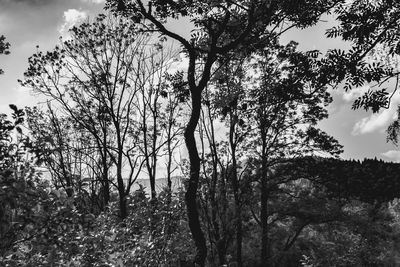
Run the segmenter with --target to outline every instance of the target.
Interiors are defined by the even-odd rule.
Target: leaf
[[[17,125],[16,129],[19,134],[22,134],[22,129],[18,126]]]
[[[18,112],[18,108],[15,106],[17,105],[11,104],[9,106],[16,114]]]

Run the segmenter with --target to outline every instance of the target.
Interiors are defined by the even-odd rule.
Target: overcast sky
[[[27,90],[18,86],[17,79],[22,79],[27,66],[28,57],[35,53],[37,44],[42,51],[51,50],[59,41],[59,37],[67,34],[67,29],[85,18],[94,16],[103,10],[104,0],[0,0],[0,35],[4,35],[11,44],[11,54],[6,56],[0,56],[0,66],[6,73],[0,76],[0,113],[8,112],[8,104],[13,103],[20,107],[35,105],[39,100]],[[385,131],[389,123],[395,117],[397,104],[400,104],[400,97],[395,95],[391,108],[374,115],[361,111],[351,111],[351,104],[353,100],[368,88],[359,88],[347,93],[340,89],[333,91],[334,101],[329,108],[330,118],[321,123],[321,127],[340,141],[345,151],[342,156],[346,159],[350,158],[361,159],[365,157],[375,157],[400,162],[400,154],[394,145],[386,143]],[[332,19],[326,18],[326,22],[322,22],[315,27],[302,31],[292,31],[285,36],[282,41],[286,42],[292,39],[300,43],[300,49],[305,50],[318,49],[325,51],[331,47],[346,47],[346,45],[338,40],[329,40],[322,37],[326,28],[332,26]],[[180,33],[186,32],[185,23],[175,22],[169,26]]]

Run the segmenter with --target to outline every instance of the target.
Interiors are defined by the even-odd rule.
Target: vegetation
[[[329,1],[174,1],[108,0],[105,7],[110,11],[71,29],[69,39],[63,40],[50,52],[39,51],[30,57],[22,84],[48,100],[44,106],[21,109],[11,104],[11,118],[4,113],[0,117],[0,262],[5,266],[395,266],[399,265],[400,211],[400,164],[368,159],[361,161],[347,161],[339,158],[343,148],[332,136],[318,128],[318,123],[329,116],[326,107],[333,101],[327,89],[343,84],[345,91],[366,84],[381,83],[398,75],[389,62],[381,62],[376,56],[378,49],[387,49],[393,58],[399,53],[396,27],[399,5],[391,1],[378,2],[333,0]],[[306,28],[316,24],[322,15],[331,12],[335,14],[340,25],[326,32],[328,37],[342,37],[353,45],[349,51],[331,49],[324,56],[318,51],[299,51],[297,42],[281,43],[280,38],[291,28]],[[354,103],[354,108],[364,107],[375,112],[390,103],[386,90],[370,91]],[[168,19],[191,19],[193,30],[190,37],[179,35],[168,28]],[[395,120],[388,131],[388,138],[396,142],[399,128]],[[178,55],[188,60],[185,71],[176,70]],[[0,36],[0,54],[8,54],[10,45]],[[148,179],[149,191],[135,183],[140,179]],[[166,188],[156,188],[160,178],[167,178]],[[172,39],[181,44],[181,51],[169,46]],[[179,181],[182,187],[172,186]]]

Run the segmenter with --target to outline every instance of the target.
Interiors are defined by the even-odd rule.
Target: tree
[[[202,147],[202,164],[203,168],[201,175],[208,181],[201,185],[207,207],[210,211],[204,210],[204,214],[210,213],[208,220],[214,237],[210,244],[215,243],[219,259],[219,265],[227,264],[227,254],[231,240],[235,234],[236,244],[235,259],[239,267],[242,265],[242,213],[243,183],[240,179],[239,168],[246,169],[238,160],[246,156],[247,149],[243,147],[243,141],[247,134],[247,130],[242,121],[239,121],[239,114],[242,114],[243,93],[245,89],[243,84],[245,74],[248,69],[245,57],[237,57],[227,56],[217,61],[217,69],[210,82],[209,86],[205,89],[203,110],[201,119],[202,123],[199,128]],[[228,139],[219,140],[222,131]],[[225,123],[224,127],[218,123],[218,119]],[[235,213],[232,217],[231,209]]]
[[[258,171],[254,178],[259,184],[261,203],[256,209],[260,211],[259,220],[262,228],[261,263],[268,264],[273,256],[269,250],[269,218],[274,217],[274,212],[269,211],[269,204],[279,191],[279,186],[290,182],[274,174],[275,167],[292,158],[300,157],[304,155],[322,152],[333,155],[338,155],[341,151],[341,147],[336,140],[315,127],[317,122],[327,117],[326,105],[332,100],[326,90],[328,84],[320,73],[321,62],[315,58],[311,52],[302,52],[296,51],[297,44],[292,42],[284,46],[277,44],[267,50],[260,50],[258,54],[254,53],[252,57],[245,63],[239,62],[245,72],[236,76],[231,74],[219,78],[220,83],[219,92],[221,113],[228,119],[230,127],[236,127],[229,130],[231,150],[242,149],[244,155],[251,164],[251,169]],[[229,69],[236,69],[232,65]]]
[[[303,189],[299,191],[295,190],[297,198],[292,198],[291,203],[283,200],[281,204],[287,208],[282,208],[281,214],[290,213],[299,219],[307,219],[310,223],[299,237],[297,249],[305,248],[303,255],[313,255],[314,264],[329,266],[337,265],[340,257],[341,264],[362,265],[380,265],[391,260],[390,247],[397,243],[399,232],[390,226],[396,224],[398,218],[392,210],[397,204],[398,190],[399,186],[398,173],[399,163],[387,163],[373,159],[365,159],[361,161],[333,159],[314,157],[302,157],[289,162],[278,169],[284,173],[291,173],[302,179]],[[293,191],[293,184],[288,184],[285,190]],[[303,190],[308,187],[313,189],[306,194]],[[315,243],[316,239],[311,236],[318,236],[319,242]],[[290,228],[286,224],[284,228]],[[380,249],[386,247],[385,251]]]
[[[5,38],[2,34],[0,37],[0,55],[3,54],[8,55],[10,53],[9,48],[10,48],[10,44],[9,43],[5,41]],[[0,74],[3,74],[4,72],[1,68],[0,70]]]
[[[173,51],[165,48],[162,40],[152,38],[151,34],[138,32],[137,25],[122,17],[109,17],[100,14],[92,23],[85,23],[71,29],[71,39],[62,42],[60,47],[56,47],[54,51],[45,53],[39,52],[30,58],[28,70],[25,74],[26,79],[22,83],[52,100],[53,109],[57,108],[63,111],[72,122],[73,127],[84,135],[92,136],[101,167],[101,183],[103,184],[104,202],[108,203],[110,196],[110,185],[114,184],[111,177],[116,176],[116,187],[118,191],[120,203],[119,207],[121,219],[127,216],[126,202],[133,184],[146,166],[149,177],[153,199],[156,195],[155,186],[156,172],[163,149],[169,144],[169,154],[167,158],[171,169],[172,155],[176,147],[176,137],[181,131],[176,122],[180,118],[174,117],[179,106],[174,90],[170,87],[174,86],[166,72],[168,68],[173,62]],[[55,127],[59,124],[56,114],[49,119]]]
[[[218,138],[219,131],[215,131],[217,127],[222,131],[226,130],[218,126],[216,121],[220,118],[214,104],[214,98],[208,87],[205,94],[205,103],[202,108],[201,123],[198,130],[198,136],[200,140],[201,148],[200,153],[201,163],[201,167],[199,189],[199,200],[200,216],[206,231],[210,246],[210,262],[216,262],[220,265],[228,264],[227,254],[234,232],[234,225],[235,219],[232,215],[230,179],[229,175],[232,169],[230,168],[231,160],[230,156],[228,152],[227,142]],[[216,251],[217,258],[214,256]]]
[[[244,113],[246,104],[244,98],[244,90],[246,90],[244,84],[246,73],[249,69],[245,58],[239,56],[236,58],[228,57],[224,59],[229,62],[222,62],[220,71],[216,76],[216,82],[217,94],[215,98],[217,109],[225,120],[228,128],[228,140],[231,162],[228,175],[227,175],[232,187],[234,197],[235,209],[236,247],[236,260],[239,266],[242,266],[242,209],[243,195],[239,172],[239,168],[246,169],[246,166],[240,166],[239,159],[246,155],[246,150],[243,145],[248,133],[244,121],[240,118],[240,114]]]
[[[29,59],[29,67],[25,75],[26,79],[22,84],[30,87],[35,91],[46,96],[56,104],[58,108],[70,116],[74,123],[89,133],[95,141],[98,151],[101,155],[101,163],[103,167],[103,173],[102,182],[107,193],[112,173],[116,175],[116,187],[118,191],[120,204],[119,211],[121,218],[125,218],[127,214],[126,201],[133,183],[139,175],[144,162],[142,156],[137,154],[139,143],[139,130],[135,115],[136,111],[133,104],[139,91],[140,86],[146,86],[147,77],[136,76],[134,69],[146,60],[146,46],[150,41],[147,35],[137,35],[136,27],[124,19],[107,17],[100,14],[92,23],[85,23],[71,30],[71,39],[64,41],[51,52],[44,53],[38,52]],[[127,179],[124,179],[123,171],[127,172]],[[108,166],[110,160],[113,166]]]
[[[149,1],[147,8],[142,0],[129,1],[119,0],[109,0],[106,5],[113,11],[129,16],[133,21],[140,23],[144,31],[157,32],[176,40],[181,44],[189,59],[189,63],[187,67],[187,82],[191,97],[192,110],[190,119],[186,126],[185,134],[185,142],[189,153],[190,167],[190,178],[186,196],[186,200],[189,224],[197,250],[195,262],[204,267],[207,253],[206,243],[200,224],[196,200],[200,169],[200,159],[196,145],[195,130],[199,120],[201,111],[201,96],[211,77],[213,65],[219,56],[240,50],[250,51],[256,47],[267,46],[272,37],[283,32],[281,26],[285,29],[296,27],[305,27],[315,24],[321,15],[341,1],[320,1],[316,3],[312,1],[216,1]],[[194,26],[193,35],[188,39],[168,29],[165,24],[169,18],[177,19],[181,17],[189,17]]]
[[[253,141],[256,148],[255,155],[256,161],[259,165],[260,174],[261,196],[260,218],[262,229],[262,245],[261,262],[268,262],[270,257],[268,250],[268,237],[269,227],[268,218],[271,214],[268,210],[268,200],[280,184],[284,182],[274,175],[274,166],[285,161],[290,158],[295,158],[306,154],[322,152],[335,156],[341,153],[341,147],[336,140],[322,131],[316,128],[317,122],[327,117],[326,105],[332,100],[326,90],[325,77],[319,75],[319,61],[314,59],[311,54],[296,51],[297,44],[293,42],[283,47],[277,47],[276,51],[266,51],[262,52],[261,58],[258,62],[261,72],[259,84],[256,89],[250,92],[249,110],[251,111],[249,121],[256,125],[256,132]]]
[[[164,153],[166,156],[167,186],[171,192],[172,187],[172,174],[178,169],[178,165],[176,164],[175,153],[180,146],[181,142],[180,138],[183,134],[182,117],[183,104],[185,97],[185,90],[182,90],[182,84],[184,84],[182,71],[170,75],[166,73],[168,84],[160,93],[166,101],[163,117],[163,121],[161,127],[164,128],[166,147],[164,145]]]
[[[73,118],[57,113],[48,102],[47,111],[45,112],[36,107],[25,109],[27,114],[27,124],[34,147],[39,148],[34,151],[37,160],[37,164],[46,168],[51,176],[52,184],[56,190],[64,190],[69,197],[74,197],[83,201],[90,201],[89,210],[93,213],[104,211],[108,204],[110,199],[110,188],[108,178],[109,170],[112,164],[108,156],[104,157],[104,151],[96,145],[98,145],[89,132],[75,123]],[[103,160],[108,160],[108,162],[103,162]]]
[[[173,159],[174,153],[179,144],[176,139],[181,133],[180,121],[183,115],[178,112],[182,109],[182,104],[179,98],[178,92],[176,92],[180,78],[179,72],[174,74],[167,73],[174,61],[172,60],[175,56],[173,50],[159,45],[148,51],[145,56],[146,60],[140,64],[135,72],[137,76],[141,77],[143,85],[138,86],[139,90],[136,101],[134,103],[140,117],[139,123],[142,135],[142,141],[139,147],[140,152],[144,157],[145,165],[150,182],[151,192],[152,199],[156,199],[156,184],[157,170],[160,166],[160,160],[166,161],[167,173],[166,172],[168,186],[171,188],[171,176],[174,170],[173,165]]]
[[[273,174],[277,166],[293,158],[300,157],[306,154],[321,153],[336,155],[341,152],[341,147],[334,139],[315,127],[316,123],[327,116],[326,105],[332,100],[326,90],[326,85],[319,73],[321,62],[314,57],[312,52],[302,52],[296,51],[297,44],[293,42],[285,46],[278,45],[268,50],[263,50],[247,59],[228,58],[229,62],[220,62],[219,68],[205,92],[199,137],[201,141],[201,160],[202,164],[200,194],[203,221],[207,231],[212,253],[215,246],[220,264],[226,264],[226,253],[230,250],[229,241],[236,234],[236,262],[241,265],[242,222],[242,205],[249,205],[252,210],[261,211],[262,216],[257,216],[257,220],[261,223],[266,217],[269,222],[276,214],[277,208],[271,208],[271,203],[277,203],[286,199],[280,195],[281,187],[297,178],[294,174],[290,179]],[[264,250],[264,257],[260,262],[272,264],[272,259],[278,259],[282,253],[271,247],[277,248],[276,242],[268,238],[273,231],[274,224],[264,222],[262,246]],[[259,192],[246,195],[246,180],[251,180]],[[242,178],[247,166],[257,174],[247,175],[247,179]],[[291,238],[287,245],[282,245],[284,251],[288,250],[297,238]],[[262,196],[268,199],[261,206],[253,200]],[[215,129],[218,119],[225,123],[225,127],[218,125],[218,133]],[[216,136],[226,133],[226,140],[220,140]],[[301,232],[304,226],[294,231]],[[245,199],[250,197],[253,201]],[[267,248],[270,252],[266,253]]]
[[[398,30],[398,25],[400,18],[400,4],[396,1],[388,1],[356,0],[348,3],[342,3],[334,10],[339,25],[328,30],[326,35],[331,38],[339,37],[350,43],[351,47],[348,51],[336,49],[331,50],[328,54],[327,66],[326,71],[334,73],[337,77],[337,82],[345,81],[344,89],[347,90],[365,85],[371,88],[362,96],[355,100],[352,109],[363,108],[368,111],[377,112],[383,108],[388,108],[390,104],[392,97],[397,93],[399,81],[399,65],[398,56],[400,53],[400,36]],[[399,120],[395,120],[388,128],[388,134],[387,139],[397,144],[397,140],[400,129],[400,125]],[[388,81],[391,82],[390,86],[394,90],[389,90],[385,87]]]
[[[400,164],[391,162],[385,162],[375,159],[365,159],[361,161],[349,160],[342,160],[330,158],[317,158],[303,157],[291,162],[294,166],[292,168],[298,172],[300,176],[305,176],[314,177],[310,179],[325,186],[331,194],[329,197],[336,197],[346,199],[355,199],[367,203],[379,205],[393,200],[398,197],[400,186],[400,182],[398,170]]]

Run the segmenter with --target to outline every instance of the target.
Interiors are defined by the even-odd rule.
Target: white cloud
[[[44,100],[32,94],[31,90],[28,88],[18,85],[10,89],[4,97],[0,102],[0,113],[2,113],[9,114],[11,111],[9,107],[9,104],[14,104],[20,109],[25,107],[26,106],[31,106],[35,104],[40,100]]]
[[[397,119],[397,109],[400,102],[400,94],[395,94],[391,100],[390,106],[388,109],[384,109],[379,112],[363,118],[357,122],[354,126],[352,131],[352,135],[358,135],[362,134],[371,133],[377,130],[384,130],[393,120]]]
[[[60,28],[59,27],[59,32],[63,35],[65,35],[68,31],[69,29],[85,20],[88,16],[87,12],[78,10],[76,9],[67,9],[69,10],[65,11],[64,12],[63,18],[64,16],[64,21]]]
[[[369,86],[363,86],[347,91],[348,92],[343,91],[342,98],[347,102],[352,102],[358,98],[359,97],[365,94],[370,88]]]
[[[396,162],[400,162],[400,151],[392,150],[386,152],[385,153],[381,153],[381,155],[391,160]]]
[[[177,72],[178,71],[185,71],[189,62],[189,60],[187,56],[185,54],[181,53],[180,55],[179,53],[179,58],[175,58],[170,60],[171,61],[166,64],[170,63],[170,65],[168,69],[168,73],[171,74],[173,74]]]
[[[397,105],[392,104],[390,108],[384,110],[379,113],[370,115],[369,117],[365,117],[363,118],[355,124],[352,131],[352,135],[358,135],[362,134],[371,133],[377,130],[386,128],[393,120],[397,118]]]

